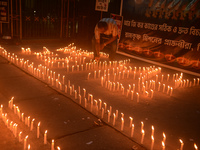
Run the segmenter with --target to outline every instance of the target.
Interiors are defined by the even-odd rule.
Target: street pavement
[[[130,94],[128,98],[120,92],[114,92],[104,87],[101,87],[100,78],[94,80],[93,75],[94,70],[67,72],[66,69],[53,67],[52,70],[66,77],[65,85],[69,79],[76,87],[81,86],[81,95],[83,95],[82,88],[86,88],[88,93],[92,94],[95,99],[100,99],[107,104],[108,108],[112,105],[112,113],[119,109],[119,117],[123,112],[125,122],[124,127],[124,131],[120,131],[121,123],[120,119],[116,120],[116,126],[112,126],[113,116],[109,124],[107,113],[102,121],[102,125],[97,125],[98,118],[101,118],[101,114],[95,115],[94,109],[91,113],[90,107],[84,108],[84,103],[78,106],[78,101],[74,100],[74,96],[65,93],[54,86],[47,84],[47,80],[38,79],[34,76],[28,74],[13,64],[8,62],[3,58],[1,58],[1,70],[0,87],[2,96],[2,103],[6,104],[11,97],[15,96],[14,100],[24,113],[37,118],[37,122],[41,121],[42,134],[46,130],[48,130],[48,141],[55,139],[58,146],[65,149],[130,149],[135,145],[139,149],[150,149],[152,142],[151,137],[152,131],[151,126],[155,126],[154,139],[154,149],[158,150],[162,149],[163,131],[166,136],[166,149],[171,150],[180,149],[181,144],[179,139],[183,140],[184,144],[184,148],[189,150],[194,148],[194,143],[200,146],[199,135],[200,115],[199,86],[184,87],[174,88],[172,97],[166,94],[167,89],[167,85],[174,86],[172,81],[165,81],[168,73],[172,79],[173,74],[181,75],[181,72],[164,68],[162,68],[162,74],[166,77],[162,83],[166,84],[166,89],[164,93],[162,91],[157,91],[157,85],[152,99],[148,97],[140,92],[140,103],[136,102],[136,95],[134,95],[134,100],[130,100]],[[44,62],[32,56],[21,54],[21,46],[26,48],[31,47],[31,51],[42,52],[42,46],[46,46],[51,51],[58,54],[61,58],[67,55],[54,51],[58,48],[64,47],[68,44],[61,43],[39,44],[28,44],[19,46],[3,45],[10,52],[17,54],[19,58],[28,59],[36,65],[44,64]],[[149,67],[154,65],[133,59],[131,59],[130,67]],[[135,127],[134,138],[130,137],[129,117],[132,117]],[[130,84],[137,83],[137,80],[129,79],[119,80],[126,88]],[[141,144],[141,120],[144,124],[145,135],[143,144]],[[192,81],[198,78],[184,73],[182,78]],[[117,60],[124,60],[129,58],[117,54]],[[87,79],[88,73],[91,73],[91,80]],[[159,74],[159,82],[161,79],[161,74]]]
[[[35,129],[36,127],[36,123],[41,122],[41,129],[40,133],[43,138],[44,131],[48,129],[48,141],[50,145],[52,139],[56,140],[55,141],[55,146],[60,146],[61,150],[74,149],[79,149],[83,150],[96,149],[102,150],[103,149],[130,149],[134,146],[140,150],[145,149],[144,147],[136,143],[131,139],[117,131],[110,126],[104,123],[98,124],[98,118],[88,111],[78,105],[70,98],[56,91],[56,90],[45,83],[28,74],[5,59],[0,57],[0,104],[3,104],[8,115],[12,116],[13,120],[17,120],[13,113],[8,108],[8,102],[14,95],[14,104],[18,106],[25,115],[35,119]],[[1,150],[14,149],[23,149],[23,143],[19,143],[10,132],[6,127],[1,120],[1,125],[4,131],[0,130],[1,134],[0,138],[4,141],[0,143]],[[50,149],[50,146],[44,147],[42,137],[40,142],[34,137],[28,141],[31,145],[31,149]],[[23,127],[23,123],[19,121],[17,122],[22,125],[21,130],[27,130],[27,127]],[[28,134],[28,130],[26,133]]]

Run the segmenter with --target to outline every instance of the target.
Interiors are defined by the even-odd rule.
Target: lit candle
[[[141,121],[141,132],[142,132],[144,125],[143,121],[142,123]]]
[[[51,150],[54,150],[54,138],[51,143]]]
[[[39,121],[37,128],[37,138],[39,138],[40,128],[40,123]]]
[[[151,144],[151,150],[153,150],[154,144],[154,137],[155,136],[151,135],[151,141],[152,139]]]
[[[161,80],[162,83],[163,81],[164,75],[162,75]]]
[[[167,81],[169,81],[169,79],[170,75],[168,73],[167,77]]]
[[[154,126],[152,126],[152,131],[151,136],[154,136]]]
[[[22,120],[23,123],[24,121],[24,113],[21,114]]]
[[[27,122],[28,128],[30,125],[30,116],[28,116]]]
[[[107,105],[104,101],[104,108],[106,112],[107,110]]]
[[[165,150],[165,144],[162,140],[162,150]]]
[[[194,145],[195,150],[198,150],[198,148],[195,142]]]
[[[31,124],[30,131],[34,130],[33,129],[33,124],[35,119],[32,119]]]
[[[110,121],[110,111],[108,109],[107,113],[108,111],[108,124]]]
[[[113,113],[113,126],[115,126],[116,115],[117,114]]]
[[[163,94],[165,91],[165,84],[163,84]]]
[[[134,133],[134,124],[132,124],[131,131],[131,137],[133,137]]]
[[[24,150],[28,149],[27,148],[27,142],[28,134],[24,139]]]
[[[133,90],[131,90],[131,100],[133,100]]]
[[[121,131],[125,130],[124,129],[124,119],[125,118],[121,117]]]
[[[102,108],[102,112],[101,116],[102,120],[104,116],[104,108]]]
[[[183,146],[184,144],[182,140],[180,138],[179,140],[181,144],[180,149],[181,150],[183,150]]]
[[[152,89],[150,90],[151,92],[151,100],[153,97],[154,91]]]
[[[137,97],[137,104],[139,101],[139,93],[136,93]]]
[[[44,144],[47,144],[47,129],[44,134]]]
[[[23,141],[22,140],[21,136],[22,134],[22,130],[19,134],[19,142]]]
[[[59,146],[57,146],[57,150],[61,150]]]
[[[133,119],[132,117],[129,117],[130,121],[130,125],[129,125],[131,129],[132,125]]]
[[[88,79],[89,81],[90,74],[92,73],[88,73]]]
[[[173,88],[171,86],[170,96],[172,96]]]
[[[164,132],[163,133],[163,141],[165,145],[166,137],[166,136]]]
[[[85,109],[87,106],[87,99],[85,97]]]
[[[143,144],[145,132],[142,128],[142,133],[141,144]]]

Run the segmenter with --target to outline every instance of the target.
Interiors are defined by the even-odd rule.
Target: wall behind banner
[[[124,19],[123,23],[121,39],[119,45],[119,50],[130,54],[135,55],[146,58],[177,66],[181,68],[188,69],[194,71],[200,72],[200,67],[199,63],[200,55],[200,0],[125,0],[123,6],[123,15]]]

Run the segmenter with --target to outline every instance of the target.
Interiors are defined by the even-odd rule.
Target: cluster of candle
[[[76,86],[79,88],[75,90],[75,85],[70,83],[70,79],[65,85],[65,75],[62,76],[54,71],[49,69],[53,67],[60,68],[62,62],[62,67],[66,68],[67,72],[80,71],[89,71],[94,70],[93,75],[94,79],[100,79],[102,86],[107,88],[111,91],[121,91],[122,94],[127,96],[131,95],[131,100],[133,100],[133,94],[135,94],[137,98],[137,102],[139,102],[139,95],[141,94],[152,97],[153,99],[154,91],[161,91],[168,94],[172,97],[173,88],[183,87],[187,87],[190,85],[186,84],[184,86],[183,73],[179,77],[177,73],[173,75],[173,79],[174,85],[166,85],[165,82],[169,82],[170,78],[169,73],[166,78],[166,80],[163,74],[161,74],[161,67],[155,68],[155,66],[145,67],[138,67],[125,66],[131,63],[129,59],[122,61],[108,61],[101,62],[92,61],[91,57],[93,56],[93,53],[87,51],[81,50],[77,50],[72,44],[67,47],[56,50],[65,54],[69,54],[70,56],[63,58],[59,58],[58,55],[51,52],[45,47],[43,48],[44,52],[42,53],[34,53],[39,60],[44,61],[44,66],[41,64],[34,68],[34,63],[29,63],[29,60],[24,61],[24,58],[18,59],[17,55],[11,54],[4,50],[2,51],[2,55],[9,60],[32,73],[35,76],[45,81],[59,89],[67,94],[69,91],[69,95],[74,97],[75,100],[78,100],[78,103],[88,109],[93,113],[103,119],[107,118],[106,121],[116,127],[116,122],[119,121],[118,116],[118,109],[114,113],[111,105],[108,110],[107,104],[100,99],[96,100],[91,93],[87,93],[87,99],[86,96],[86,87],[81,90],[80,86]],[[124,89],[125,85],[121,83],[115,81],[124,79],[132,79],[135,83],[129,84],[127,90]],[[130,136],[134,138],[134,130],[135,126],[133,123],[133,118],[129,116],[130,122]],[[143,144],[145,135],[144,127],[144,123],[141,121],[141,144]],[[124,132],[124,123],[125,119],[123,113],[121,113],[120,126],[120,130]],[[152,125],[151,144],[151,150],[154,146],[154,128]],[[163,132],[163,139],[161,143],[162,149],[165,150],[165,143],[166,137]],[[197,78],[197,83],[195,78],[192,86],[199,85],[199,78]],[[89,81],[92,75],[90,71],[87,77]],[[107,57],[108,55],[101,53],[101,55]],[[183,85],[180,84],[183,79]],[[86,60],[89,59],[89,62]],[[53,64],[57,63],[57,65]],[[84,100],[82,103],[82,99]]]
[[[27,134],[24,138],[24,140],[22,140],[22,131],[18,132],[17,127],[18,125],[12,121],[11,120],[9,125],[9,119],[5,118],[7,117],[7,114],[4,115],[2,110],[3,106],[2,105],[1,110],[2,117],[6,124],[11,130],[16,138],[18,134],[18,138],[19,142],[24,142],[24,150],[28,150],[31,148],[30,144],[26,144],[28,143],[28,136]],[[18,106],[17,106],[13,103],[14,97],[12,97],[10,101],[9,99],[8,105],[11,110],[13,110],[14,114],[18,114],[17,115],[22,122],[24,122],[27,127],[32,131],[34,130],[34,126],[35,118],[32,118],[32,121],[30,116],[25,116],[25,114],[20,112],[20,110]],[[37,126],[36,127],[36,138],[40,139],[40,128],[41,122],[38,122]],[[44,143],[46,146],[47,142],[47,130],[45,130],[44,135]],[[51,150],[54,150],[55,148],[54,144],[54,140],[52,140],[51,143]],[[59,147],[56,149],[60,149],[60,147]]]

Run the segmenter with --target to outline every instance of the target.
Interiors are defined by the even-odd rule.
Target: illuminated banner
[[[192,69],[196,71],[200,72],[200,66],[199,64],[200,54],[200,1],[198,0],[135,0],[128,0],[124,1],[123,8],[123,14],[124,18],[122,31],[121,38],[119,45],[119,50],[130,54],[160,62],[174,65],[188,69]]]
[[[9,22],[9,18],[8,20],[9,16],[9,5],[8,0],[0,0],[0,22],[4,23],[8,23]]]
[[[96,0],[96,4],[95,9],[97,11],[102,11],[107,12],[108,10],[108,0]]]

